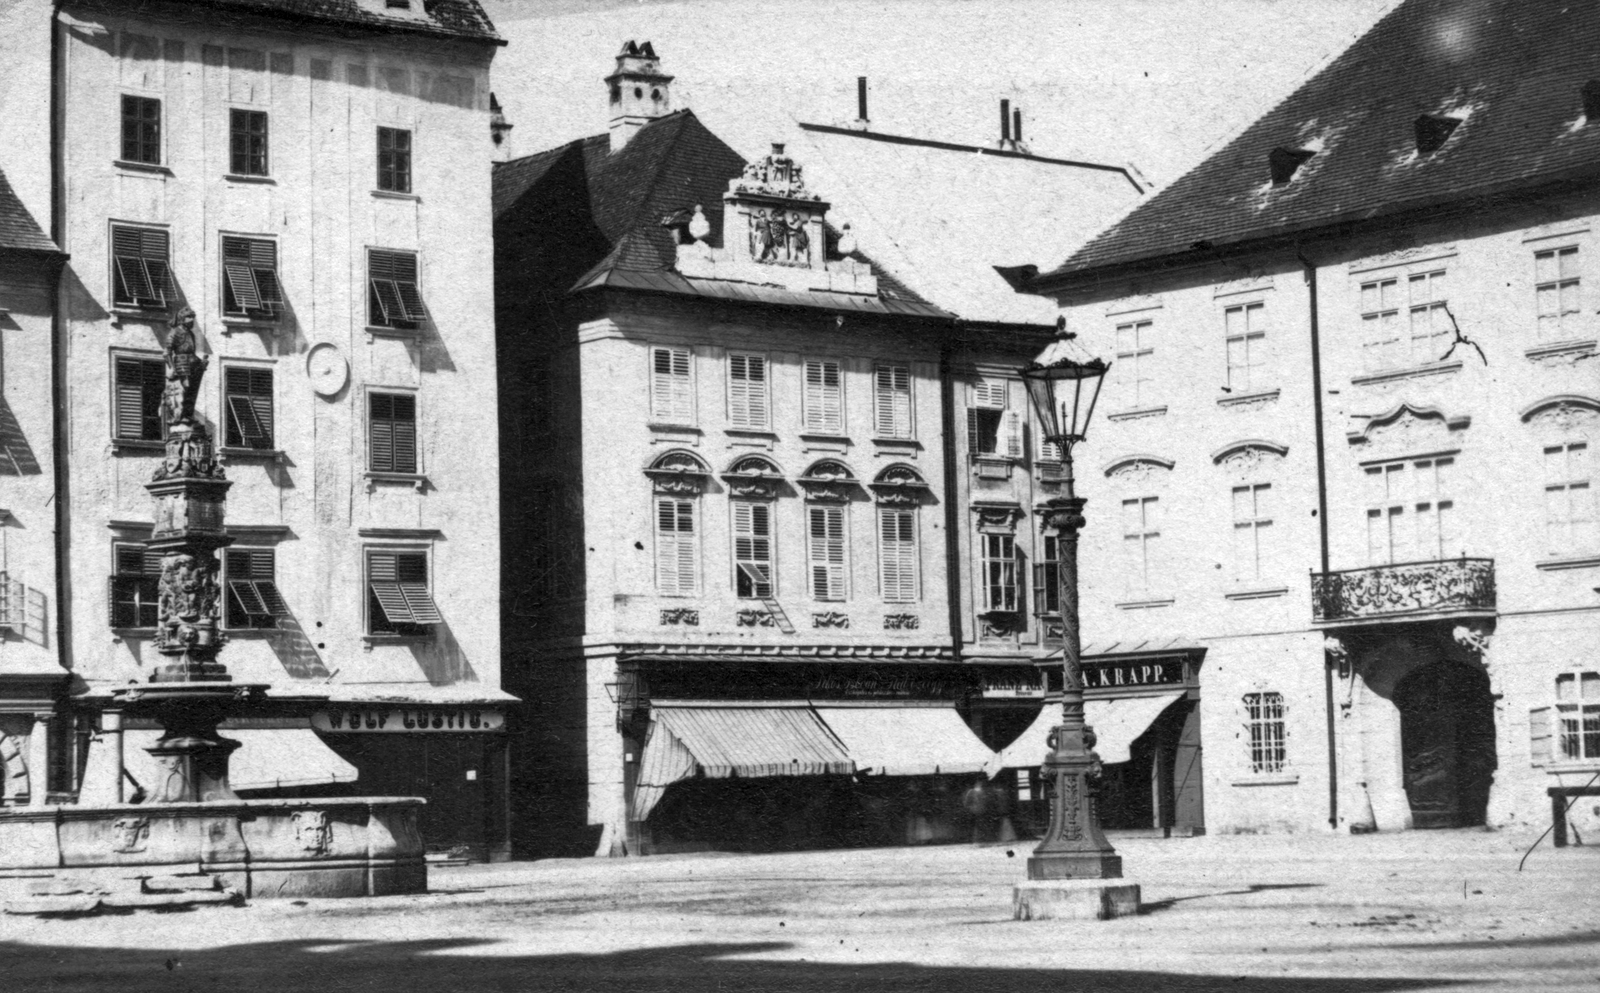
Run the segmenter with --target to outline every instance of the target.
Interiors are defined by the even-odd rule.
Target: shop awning
[[[241,747],[232,753],[229,768],[229,783],[235,791],[320,786],[356,781],[359,770],[336,754],[310,728],[236,729],[223,728],[221,736],[241,742]],[[146,749],[159,739],[161,731],[150,729],[124,730],[124,766],[132,782],[124,780],[123,797],[131,799],[136,783],[148,794],[154,791],[160,775],[160,767]],[[115,758],[109,734],[103,734],[92,742],[80,792],[80,803],[108,803],[116,801]]]
[[[839,738],[859,771],[892,775],[969,774],[984,771],[996,754],[979,740],[952,706],[927,707],[923,706],[817,706],[817,712]]]
[[[1169,706],[1185,694],[1185,690],[1177,689],[1166,693],[1110,700],[1091,699],[1085,702],[1085,722],[1094,729],[1097,741],[1094,749],[1104,764],[1109,765],[1130,761],[1131,745]],[[1046,703],[1038,716],[1018,738],[999,752],[987,768],[992,777],[1004,769],[1036,767],[1041,764],[1046,753],[1049,733],[1060,722],[1061,712],[1058,704]]]

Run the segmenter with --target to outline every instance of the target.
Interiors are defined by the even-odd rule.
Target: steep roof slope
[[[39,226],[14,191],[4,173],[0,171],[0,249],[6,250],[40,252],[54,254],[60,254],[58,248]]]
[[[1450,201],[1600,173],[1600,121],[1584,117],[1583,86],[1600,75],[1600,21],[1592,5],[1560,0],[1405,0],[1341,55],[1216,154],[1095,238],[1039,281],[1069,281],[1076,274],[1382,217]],[[1286,182],[1275,184],[1268,165],[1274,149],[1310,154]],[[1457,122],[1435,151],[1418,144],[1424,117]]]
[[[477,0],[411,0],[411,10],[389,10],[365,6],[357,0],[191,0],[192,4],[233,11],[290,17],[298,19],[478,40],[504,44]],[[141,0],[121,0],[120,6],[133,9],[141,5]]]

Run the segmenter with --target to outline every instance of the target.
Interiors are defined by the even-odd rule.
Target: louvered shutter
[[[431,595],[428,582],[426,553],[408,552],[396,554],[396,570],[397,584],[405,600],[413,623],[422,624],[439,624],[443,620]]]
[[[375,325],[404,326],[426,319],[418,285],[416,256],[412,253],[374,250],[369,253],[368,264],[369,283],[377,306],[370,318]]]
[[[393,399],[394,415],[394,471],[402,473],[415,473],[417,468],[416,397],[408,395],[395,395]]]
[[[657,586],[661,593],[680,595],[692,594],[697,587],[696,550],[693,519],[694,507],[692,502],[660,497],[657,502],[656,538],[657,542]]]
[[[370,552],[368,558],[368,584],[376,602],[389,625],[412,624],[414,620],[398,579],[398,554],[391,552]]]
[[[271,448],[273,443],[273,373],[271,369],[234,366],[226,368],[224,378],[227,397],[229,418],[226,428],[226,442],[230,445],[247,445],[254,448]]]
[[[235,313],[264,310],[264,305],[257,288],[253,263],[252,240],[235,238],[223,238],[223,265],[227,286],[231,293],[233,306],[228,309]]]
[[[976,407],[967,407],[966,414],[969,455],[983,454],[984,450],[982,439],[979,412]]]
[[[693,412],[690,370],[690,354],[687,349],[653,348],[652,353],[652,379],[651,388],[652,416],[662,422],[684,424],[692,423]]]
[[[1009,410],[1002,415],[1001,426],[1001,435],[999,447],[1000,452],[1010,458],[1021,459],[1023,454],[1022,418],[1019,411]]]
[[[875,377],[875,400],[877,432],[881,437],[902,438],[910,437],[911,412],[910,403],[910,383],[909,370],[903,366],[878,366]]]
[[[164,306],[170,294],[169,239],[167,231],[126,227],[114,227],[112,233],[112,250],[115,273],[113,296],[115,302],[154,307]]]
[[[161,416],[161,400],[165,385],[165,366],[159,361],[124,357],[118,357],[115,364],[115,415],[114,434],[117,438],[135,440],[161,440],[163,436]]]
[[[372,471],[412,474],[417,473],[416,428],[416,397],[406,394],[371,393],[369,397],[369,463]]]
[[[1544,767],[1552,761],[1552,707],[1546,706],[1529,709],[1530,764],[1534,767]]]
[[[838,362],[819,360],[807,360],[804,369],[805,376],[803,401],[805,424],[808,429],[828,433],[843,433],[843,415],[840,367]]]
[[[917,562],[914,519],[911,511],[883,509],[879,513],[880,584],[885,602],[911,602],[917,599]]]
[[[735,354],[729,356],[729,408],[730,422],[736,427],[761,429],[767,427],[767,365],[764,356]]]
[[[838,507],[808,507],[808,555],[812,581],[812,596],[819,600],[842,600],[846,598],[844,510]]]
[[[1035,562],[1032,569],[1033,595],[1033,614],[1042,615],[1048,612],[1045,597],[1047,587],[1045,569],[1045,562]]]

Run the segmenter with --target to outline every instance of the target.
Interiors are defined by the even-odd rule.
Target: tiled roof
[[[1586,120],[1580,91],[1588,80],[1600,78],[1600,21],[1591,5],[1561,0],[1405,0],[1335,60],[1216,154],[1103,232],[1037,283],[1070,283],[1076,274],[1183,255],[1394,215],[1466,198],[1477,200],[1554,181],[1594,177],[1600,170],[1600,120]],[[1430,153],[1418,149],[1417,121],[1426,114],[1460,121],[1440,148]],[[1273,185],[1267,157],[1276,148],[1314,152],[1286,183]]]
[[[192,5],[291,18],[486,41],[505,44],[477,0],[411,0],[413,11],[387,12],[380,7],[362,5],[358,0],[189,0]],[[136,8],[141,5],[141,0],[121,0],[124,8]]]
[[[0,171],[0,249],[42,252],[59,254],[59,249],[40,227],[15,193],[4,173]]]
[[[602,286],[761,303],[777,303],[889,314],[948,317],[874,263],[880,295],[870,299],[857,294],[791,290],[711,279],[686,279],[675,271],[676,250],[673,232],[662,224],[662,219],[701,206],[711,227],[711,243],[720,242],[724,195],[730,180],[742,174],[746,161],[701,123],[690,110],[671,113],[643,127],[613,156],[608,134],[593,136],[495,166],[493,177],[495,216],[502,221],[534,193],[545,203],[559,203],[569,209],[581,201],[608,248],[571,287],[574,291]],[[584,186],[557,197],[554,187],[576,181],[580,173]],[[516,224],[539,223],[539,219],[518,218]],[[561,223],[551,217],[552,236]],[[830,231],[830,246],[837,235]]]

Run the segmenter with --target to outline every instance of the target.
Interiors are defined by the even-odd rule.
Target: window
[[[224,444],[229,447],[271,450],[274,446],[274,405],[273,370],[269,368],[238,366],[229,366],[224,369]]]
[[[121,356],[114,358],[114,382],[113,435],[115,439],[135,441],[162,441],[164,436],[161,405],[165,382],[165,366],[163,360]]]
[[[283,300],[277,273],[277,253],[275,241],[264,239],[224,236],[222,240],[223,268],[223,311],[225,316],[272,319],[282,307]]]
[[[1056,535],[1042,535],[1039,558],[1034,567],[1034,612],[1038,615],[1058,615],[1060,611],[1060,578],[1059,541]]]
[[[694,401],[691,374],[691,352],[685,348],[651,348],[652,377],[651,382],[651,415],[654,420],[664,423],[690,425],[694,420]]]
[[[668,497],[658,497],[656,501],[656,570],[658,591],[667,595],[692,595],[699,590],[699,561],[695,517],[695,501]]]
[[[1007,534],[981,533],[981,563],[983,590],[983,607],[985,612],[998,613],[1010,613],[1018,610],[1018,590],[1016,554],[1013,535]]]
[[[1367,467],[1369,564],[1378,565],[1446,559],[1456,550],[1454,503],[1449,497],[1454,458],[1441,457]]]
[[[1254,303],[1225,308],[1225,327],[1227,358],[1227,385],[1232,392],[1247,392],[1260,389],[1265,385],[1264,372],[1266,323],[1264,303]]]
[[[1579,251],[1576,246],[1535,252],[1537,316],[1540,336],[1549,339],[1560,339],[1568,337],[1577,331],[1581,309],[1579,263]]]
[[[1574,441],[1544,447],[1546,524],[1549,550],[1560,553],[1594,550],[1597,542],[1595,503],[1591,485],[1586,441]]]
[[[768,366],[765,358],[757,355],[730,354],[728,358],[728,408],[730,424],[735,428],[762,429],[768,428]]]
[[[1559,748],[1558,761],[1600,760],[1600,673],[1590,671],[1579,673],[1563,673],[1557,677],[1556,690]]]
[[[174,297],[169,266],[169,235],[165,230],[119,226],[112,227],[112,299],[114,305],[164,309]]]
[[[1159,499],[1153,495],[1122,500],[1123,560],[1125,578],[1129,589],[1149,589],[1158,565],[1159,541],[1161,536]]]
[[[772,505],[765,503],[740,501],[732,503],[736,595],[742,599],[771,599],[774,593],[772,526]]]
[[[1267,572],[1271,555],[1270,540],[1272,521],[1270,506],[1271,484],[1259,483],[1232,487],[1233,523],[1233,549],[1236,580],[1253,580],[1262,578]]]
[[[1002,381],[980,381],[973,386],[973,406],[968,408],[968,431],[969,449],[974,456],[984,455],[1022,458],[1022,429],[1020,412],[1006,410],[1007,383]]]
[[[149,551],[141,544],[116,542],[113,546],[113,573],[110,579],[110,627],[118,629],[154,629],[157,625],[161,554]]]
[[[418,287],[416,253],[372,249],[368,256],[369,300],[369,322],[371,326],[413,329],[426,318]]]
[[[1245,693],[1243,700],[1250,772],[1258,774],[1283,773],[1286,762],[1286,730],[1284,716],[1285,709],[1282,694],[1275,692]]]
[[[430,626],[443,621],[431,596],[428,578],[428,560],[426,551],[378,551],[367,552],[368,634],[417,635],[428,633]]]
[[[807,508],[809,521],[808,552],[812,597],[817,600],[834,601],[846,599],[846,540],[844,508],[835,506],[812,506]]]
[[[224,625],[230,628],[268,628],[276,626],[277,618],[290,616],[288,608],[275,583],[275,552],[270,549],[227,548],[223,552],[225,602]]]
[[[842,434],[844,430],[841,367],[837,361],[825,360],[806,360],[804,367],[803,422],[806,430],[832,434]]]
[[[126,162],[159,165],[161,161],[161,100],[153,98],[125,95],[121,99],[122,118],[121,149],[121,159]]]
[[[915,510],[880,508],[878,512],[879,522],[879,549],[881,593],[884,601],[890,603],[914,603],[919,597],[919,560]]]
[[[1361,284],[1361,303],[1365,334],[1364,350],[1368,370],[1380,370],[1411,367],[1441,360],[1453,335],[1453,326],[1446,309],[1444,270],[1412,275],[1406,278],[1405,325],[1401,324],[1400,283],[1398,277]]]
[[[887,438],[912,438],[911,380],[908,366],[880,365],[875,369],[875,427],[877,436]]]
[[[268,176],[268,116],[266,112],[237,109],[232,109],[230,115],[230,172],[235,175],[246,176]]]
[[[372,392],[368,396],[369,471],[381,473],[415,474],[418,470],[416,422],[416,398],[413,394]]]
[[[1116,329],[1116,360],[1121,370],[1120,374],[1126,405],[1130,407],[1141,407],[1153,401],[1152,381],[1153,361],[1153,321],[1140,321],[1118,325]]]
[[[411,193],[411,131],[404,129],[377,127],[377,188],[383,191]]]

